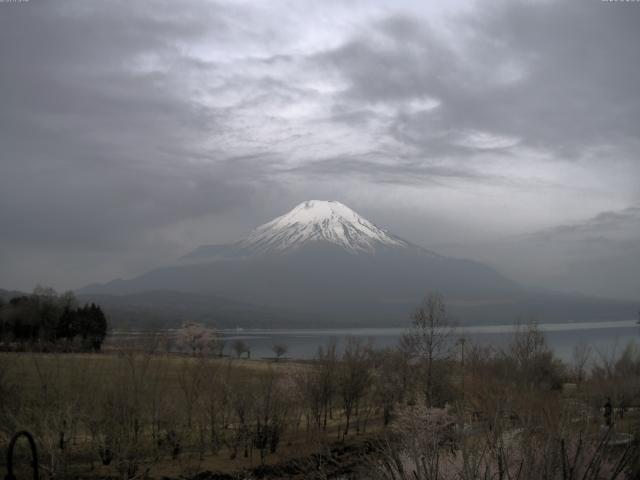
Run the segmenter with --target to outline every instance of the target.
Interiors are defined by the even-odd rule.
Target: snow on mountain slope
[[[312,242],[324,241],[337,245],[353,252],[374,252],[376,247],[383,246],[407,248],[409,244],[373,224],[340,202],[332,201],[310,200],[300,204],[287,213],[257,228],[249,234],[247,238],[239,243],[240,247],[258,252],[281,251],[296,249]]]

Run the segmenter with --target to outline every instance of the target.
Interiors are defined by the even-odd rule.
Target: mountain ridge
[[[521,287],[486,265],[469,260],[445,257],[417,246],[377,226],[340,202],[311,200],[299,204],[286,213],[254,229],[248,236],[233,244],[201,246],[183,257],[176,263],[155,269],[131,279],[91,285],[79,290],[84,294],[128,295],[151,290],[177,291],[202,295],[218,295],[234,301],[318,314],[332,324],[337,321],[381,323],[404,320],[426,291],[438,291],[455,301],[482,302],[521,295]]]
[[[444,295],[454,315],[462,323],[510,322],[521,316],[535,316],[540,321],[570,321],[606,319],[608,315],[620,316],[630,308],[627,304],[609,304],[603,301],[534,294],[481,262],[443,256],[412,244],[379,227],[339,202],[314,200],[301,203],[288,212],[254,229],[247,237],[233,244],[202,246],[189,253],[176,263],[155,269],[131,279],[91,285],[79,291],[84,295],[129,295],[130,301],[139,304],[140,294],[150,291],[172,291],[177,302],[190,302],[191,294],[199,295],[193,314],[199,318],[206,318],[206,308],[210,308],[218,323],[227,324],[241,318],[234,306],[233,318],[219,305],[234,302],[238,309],[247,308],[242,324],[268,323],[273,325],[285,322],[297,325],[392,325],[406,324],[409,315],[425,294],[436,291]],[[151,301],[158,296],[157,307],[166,309],[166,301],[157,294],[146,297]],[[206,296],[222,298],[203,308]],[[186,310],[173,308],[172,312],[186,315]]]

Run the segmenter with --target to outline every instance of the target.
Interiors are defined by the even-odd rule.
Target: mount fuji
[[[341,203],[334,201],[326,201],[311,200],[302,203],[286,214],[257,228],[241,243],[242,247],[264,252],[273,251],[284,251],[299,248],[314,242],[325,242],[334,244],[352,252],[374,252],[377,247],[404,247],[409,246],[406,242],[381,229]]]
[[[527,289],[506,278],[490,267],[474,261],[446,257],[417,246],[372,223],[340,202],[311,200],[300,204],[287,213],[255,229],[244,238],[233,244],[201,246],[170,264],[134,278],[87,286],[78,292],[83,298],[98,301],[117,322],[135,325],[150,319],[157,324],[174,325],[187,320],[210,322],[220,327],[267,327],[376,326],[407,325],[409,314],[427,292],[437,291],[444,295],[453,317],[462,323],[510,323],[520,317],[534,317],[541,321],[582,321],[629,317],[635,306],[628,303]]]
[[[287,213],[256,228],[244,239],[237,243],[226,246],[217,245],[200,247],[183,258],[185,261],[217,258],[221,255],[248,256],[290,253],[301,249],[323,245],[336,247],[346,252],[354,254],[374,254],[381,249],[390,248],[409,248],[410,244],[370,222],[343,204],[336,201],[309,200],[300,204]]]
[[[522,294],[522,287],[485,265],[472,261],[445,257],[417,246],[381,228],[341,203],[333,201],[310,200],[300,204],[287,213],[253,230],[248,236],[233,244],[201,246],[169,265],[128,280],[116,280],[103,284],[94,284],[81,289],[79,293],[110,304],[109,299],[121,305],[126,297],[144,298],[146,307],[153,306],[153,291],[159,298],[171,291],[174,299],[177,294],[189,295],[188,304],[197,296],[200,305],[208,303],[202,299],[221,299],[233,304],[236,312],[244,305],[251,306],[251,325],[263,324],[259,312],[263,309],[270,325],[282,323],[274,319],[286,317],[288,324],[293,317],[298,325],[306,323],[340,325],[367,324],[371,325],[406,324],[408,315],[426,292],[435,291],[442,293],[452,305],[488,305],[508,303]],[[222,325],[237,321],[225,317],[225,310],[213,308],[208,319]],[[206,308],[199,310],[198,316],[206,315]],[[183,306],[182,316],[189,315]]]

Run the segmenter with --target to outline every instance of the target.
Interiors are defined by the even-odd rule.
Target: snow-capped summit
[[[334,201],[310,200],[298,205],[287,213],[253,230],[246,239],[240,242],[239,247],[261,252],[293,250],[313,242],[326,242],[337,245],[353,252],[373,252],[378,246],[407,247],[407,243],[373,224],[340,202]]]

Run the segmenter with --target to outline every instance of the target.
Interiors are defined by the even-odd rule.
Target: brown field
[[[312,429],[305,421],[301,408],[292,401],[295,379],[311,368],[310,364],[296,362],[196,357],[174,354],[143,353],[130,351],[96,354],[0,353],[0,379],[3,390],[1,441],[6,446],[11,432],[24,429],[34,433],[38,444],[40,460],[46,474],[53,476],[79,475],[89,477],[133,478],[141,473],[151,478],[176,477],[209,471],[232,474],[264,465],[289,464],[289,468],[307,469],[310,456],[325,445],[344,441],[342,416],[337,408],[325,429]],[[255,416],[281,430],[276,451],[260,453],[251,437],[256,424]],[[347,439],[348,444],[357,445],[380,427],[379,415],[367,410],[368,418]],[[100,453],[110,444],[115,457],[105,466]],[[265,392],[278,396],[268,404],[259,401]],[[238,416],[244,414],[247,431],[240,433]],[[171,450],[177,445],[181,448],[177,455]],[[125,457],[121,464],[117,466],[118,456]],[[62,434],[64,438],[62,449],[60,439]],[[3,455],[0,465],[5,466]]]
[[[41,478],[200,479],[248,478],[417,480],[445,479],[472,480],[476,478],[537,480],[540,471],[549,471],[550,480],[631,478],[640,471],[638,433],[640,429],[640,349],[631,344],[617,357],[588,359],[584,351],[577,351],[572,365],[559,362],[545,344],[544,335],[533,325],[514,333],[513,343],[503,352],[466,344],[464,362],[446,347],[430,356],[409,341],[392,350],[378,351],[355,339],[350,339],[340,357],[330,345],[309,362],[215,358],[203,353],[190,355],[162,352],[156,348],[114,349],[98,354],[54,353],[0,353],[0,444],[6,445],[14,431],[29,430],[38,444]],[[28,461],[22,443],[19,453],[23,472]],[[2,454],[0,472],[6,468]]]

